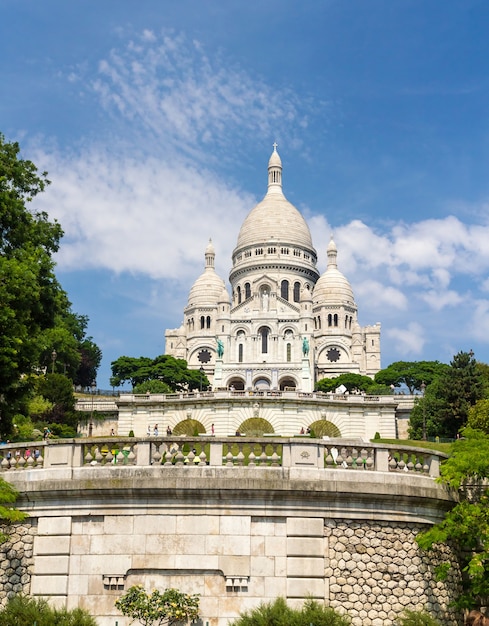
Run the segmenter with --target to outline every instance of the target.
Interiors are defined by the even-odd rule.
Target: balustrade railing
[[[231,467],[313,467],[330,471],[339,470],[388,472],[412,475],[416,474],[434,477],[439,476],[439,465],[447,455],[431,450],[406,446],[341,440],[297,439],[270,437],[190,437],[169,436],[136,438],[128,437],[98,437],[73,440],[53,440],[23,444],[11,444],[0,446],[0,472],[66,467],[116,467],[135,466],[188,467],[205,465]]]

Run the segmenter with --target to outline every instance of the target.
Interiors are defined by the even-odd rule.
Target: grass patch
[[[372,439],[371,442],[373,443],[390,444],[395,445],[410,446],[420,448],[424,448],[448,454],[450,449],[451,444],[420,440],[410,440],[388,439]]]

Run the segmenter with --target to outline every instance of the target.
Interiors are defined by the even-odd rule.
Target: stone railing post
[[[222,466],[222,442],[218,441],[211,441],[210,445],[209,462],[209,466]]]
[[[440,458],[436,455],[430,455],[429,460],[429,475],[434,478],[438,478],[440,475]]]
[[[375,466],[375,470],[378,471],[389,472],[389,450],[386,448],[375,448],[375,460],[376,458]]]
[[[82,464],[82,445],[78,443],[59,443],[48,443],[43,447],[44,458],[43,468],[66,467],[80,467]]]
[[[137,445],[137,453],[136,466],[144,466],[146,467],[151,465],[151,441],[146,441],[138,440]]]
[[[291,464],[292,457],[291,448],[294,444],[291,442],[287,443],[289,444],[284,443],[282,447],[282,467],[291,467],[292,462]]]

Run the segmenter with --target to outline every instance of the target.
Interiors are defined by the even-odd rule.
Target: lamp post
[[[426,384],[423,380],[420,386],[420,387],[423,398],[423,408],[422,406],[423,412],[423,439],[425,442],[427,438],[426,429],[426,410],[424,397],[425,395]]]
[[[88,436],[91,437],[93,433],[93,426],[94,404],[94,396],[96,388],[96,381],[92,381],[91,386],[91,395],[92,393],[91,402],[91,413],[89,427]]]
[[[57,357],[57,353],[55,349],[54,348],[51,354],[52,362],[52,372],[50,373],[54,374],[55,362]]]
[[[203,366],[201,366],[199,372],[200,370],[200,392],[202,392],[202,385],[204,370]]]

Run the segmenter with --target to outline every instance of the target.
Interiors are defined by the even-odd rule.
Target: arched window
[[[205,328],[205,317],[203,316],[201,316],[200,321],[200,328],[203,329]]]
[[[207,329],[210,329],[211,325],[211,317],[209,316],[207,316],[206,321],[206,325]]]
[[[331,327],[332,325],[332,315],[330,314],[328,314],[328,327]]]
[[[289,281],[287,280],[283,280],[281,284],[281,295],[282,299],[284,299],[288,301],[289,297]]]
[[[247,299],[251,297],[251,290],[250,283],[246,282],[244,288],[245,286],[245,299]]]
[[[291,362],[291,344],[289,343],[287,343],[286,348],[286,358],[287,362]]]
[[[300,302],[300,284],[299,282],[295,282],[294,285],[294,295],[293,293],[294,302]]]
[[[318,316],[318,328],[321,329],[321,318],[322,317]]]
[[[336,314],[334,314],[334,326],[337,327],[338,325],[338,315]]]
[[[243,344],[239,344],[238,349],[238,361],[239,363],[243,363]]]
[[[242,300],[241,289],[241,288],[239,285],[237,288],[237,298],[238,304],[240,304]]]
[[[265,327],[262,327],[259,332],[261,336],[261,350],[262,354],[264,354],[268,353],[268,345],[269,329]]]

